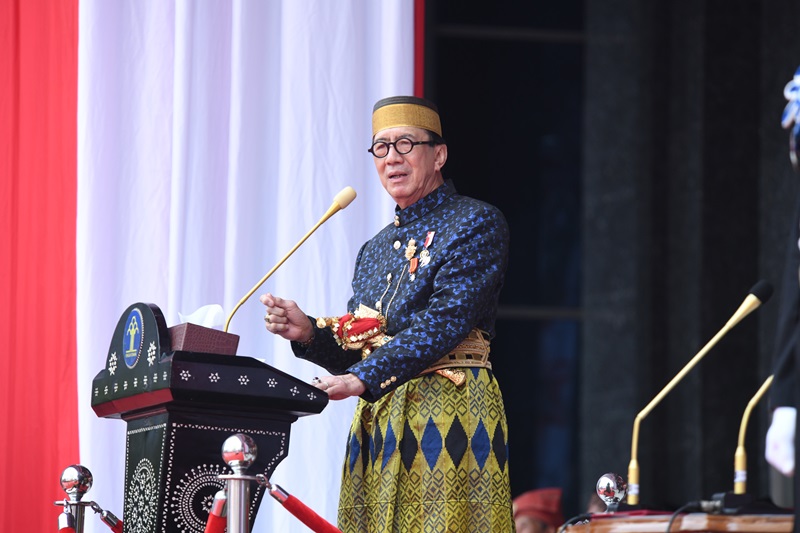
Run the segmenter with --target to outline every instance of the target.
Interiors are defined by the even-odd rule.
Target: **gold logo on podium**
[[[142,350],[144,329],[143,316],[141,312],[138,308],[133,308],[129,314],[126,322],[123,340],[123,357],[128,368],[133,368],[138,362]]]

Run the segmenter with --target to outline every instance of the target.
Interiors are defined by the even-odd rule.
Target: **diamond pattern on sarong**
[[[412,380],[373,404],[360,400],[357,405],[343,471],[338,526],[343,533],[440,533],[507,532],[513,530],[508,472],[505,413],[499,388],[489,370],[467,371],[467,382],[458,388],[448,380],[435,374]]]
[[[383,443],[383,436],[380,427],[375,427],[375,433],[374,438],[370,439],[370,456],[371,462],[373,466],[377,458],[380,453]]]
[[[384,442],[383,457],[381,466],[381,470],[385,469],[386,465],[393,454],[396,446],[396,440],[394,432],[391,425],[389,424],[386,431],[386,437]]]
[[[468,442],[467,435],[460,421],[459,417],[455,416],[445,439],[445,447],[453,462],[454,466],[458,467],[467,450]]]
[[[358,459],[360,455],[360,443],[356,435],[354,433],[350,439],[350,444],[348,453],[349,455],[349,465],[351,473],[352,473]]]
[[[432,469],[435,467],[442,449],[442,436],[432,418],[429,419],[421,441],[421,449],[427,461],[429,468]]]
[[[494,436],[492,440],[492,450],[498,463],[500,470],[504,470],[507,459],[507,446],[501,425],[498,424],[495,428]]]
[[[400,452],[403,463],[407,470],[411,470],[418,451],[418,442],[414,435],[407,419],[404,426],[403,436],[400,442]]]
[[[480,420],[471,440],[471,447],[476,460],[481,469],[483,469],[491,451],[491,446],[488,433],[483,423],[483,420]]]
[[[361,461],[362,465],[366,464],[368,460],[370,447],[371,447],[371,439],[366,427],[362,427],[361,432]]]

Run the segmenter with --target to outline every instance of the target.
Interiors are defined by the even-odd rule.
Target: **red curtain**
[[[76,145],[78,0],[2,0],[0,10],[0,163],[2,179],[0,192],[0,396],[4,415],[0,427],[0,458],[3,462],[0,516],[5,531],[56,531],[59,510],[52,502],[65,498],[58,481],[64,468],[79,461],[76,376],[75,259],[76,207]]]

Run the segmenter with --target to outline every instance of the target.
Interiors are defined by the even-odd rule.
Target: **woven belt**
[[[385,319],[376,311],[360,306],[356,312],[342,317],[320,317],[316,319],[317,328],[331,328],[338,345],[346,350],[361,349],[362,359],[366,358],[376,349],[394,338],[383,333],[385,326]],[[489,358],[490,346],[488,334],[475,327],[454,349],[418,375],[421,376],[435,372],[452,381],[458,386],[462,385],[466,379],[464,368],[492,368]]]
[[[471,330],[467,337],[450,352],[434,363],[420,374],[420,376],[435,372],[452,381],[458,386],[462,385],[466,379],[464,368],[484,368],[491,369],[491,362],[489,361],[490,345],[489,341],[481,330],[476,328]]]

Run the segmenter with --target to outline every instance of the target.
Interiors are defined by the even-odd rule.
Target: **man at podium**
[[[490,341],[494,337],[497,306],[507,264],[510,231],[503,215],[496,207],[458,194],[452,182],[443,178],[442,172],[448,153],[436,105],[417,97],[400,96],[381,99],[373,108],[372,156],[383,187],[396,203],[394,220],[362,246],[357,256],[352,284],[353,292],[343,316],[309,318],[293,301],[268,294],[262,295],[267,330],[291,341],[295,355],[318,364],[333,374],[314,381],[333,400],[360,396],[347,442],[337,523],[344,533],[384,531],[421,532],[513,531],[507,450],[507,425],[502,395],[489,361]]]

